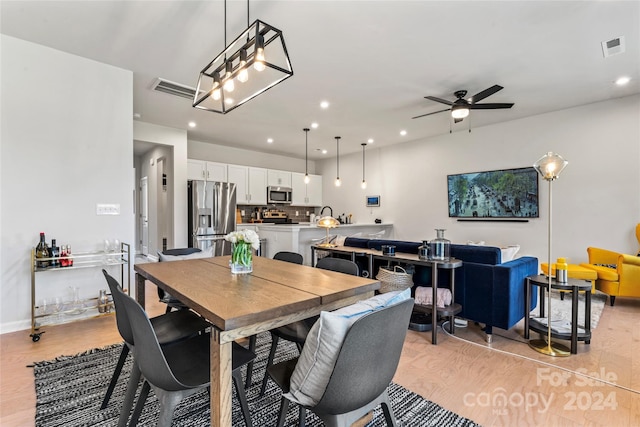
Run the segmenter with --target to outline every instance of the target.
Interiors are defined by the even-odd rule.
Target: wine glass
[[[37,314],[40,315],[46,315],[47,313],[47,301],[46,299],[42,299],[40,306],[38,307]]]
[[[53,312],[57,315],[55,316],[60,317],[61,315],[61,311],[63,310],[64,304],[61,297],[55,297],[55,301],[53,307]]]

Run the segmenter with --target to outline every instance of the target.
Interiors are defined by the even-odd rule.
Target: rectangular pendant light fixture
[[[293,71],[282,33],[279,29],[257,19],[209,63],[200,73],[193,101],[193,107],[218,113],[225,114],[231,111],[268,90],[293,75]]]

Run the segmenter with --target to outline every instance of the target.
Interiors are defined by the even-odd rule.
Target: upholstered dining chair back
[[[352,275],[359,276],[359,268],[357,264],[349,260],[338,258],[326,257],[317,261],[316,268],[334,271]]]

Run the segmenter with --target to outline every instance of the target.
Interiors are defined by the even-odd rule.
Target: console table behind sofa
[[[469,320],[485,324],[485,331],[487,335],[487,341],[491,342],[492,326],[508,330],[525,317],[525,280],[527,276],[538,274],[538,258],[526,256],[501,264],[501,249],[496,247],[452,244],[450,255],[463,262],[463,266],[455,271],[455,302],[463,306],[459,316]],[[350,246],[357,252],[357,248],[380,250],[382,245],[396,245],[396,252],[413,253],[417,254],[420,243],[415,242],[372,239],[346,238],[343,249],[348,251]],[[431,286],[431,268],[416,265],[413,280],[415,285],[424,286]],[[537,306],[537,296],[534,292],[527,314]],[[440,276],[438,286],[448,287],[448,277]],[[375,263],[371,273],[374,278],[379,265]]]

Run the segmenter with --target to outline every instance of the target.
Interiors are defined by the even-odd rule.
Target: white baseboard
[[[24,330],[26,332],[30,332],[31,326],[31,321],[28,319],[22,320],[4,323],[0,324],[0,334],[10,333],[13,332],[20,331]]]

